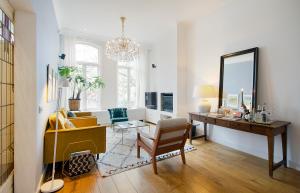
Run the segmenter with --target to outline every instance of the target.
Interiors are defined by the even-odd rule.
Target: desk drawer
[[[190,119],[193,120],[199,121],[200,117],[199,115],[194,114],[190,114]]]
[[[251,128],[251,132],[254,133],[264,135],[268,134],[267,133],[267,129],[269,129],[265,127],[252,125]]]
[[[216,123],[216,119],[214,118],[208,117],[200,116],[200,121],[203,122],[211,124],[215,124]]]
[[[224,127],[228,127],[226,128],[230,127],[230,123],[229,125],[230,121],[226,120],[216,119],[216,125]]]
[[[230,121],[229,127],[235,129],[243,131],[247,131],[250,132],[250,125],[246,123],[244,123],[232,121],[231,123]]]

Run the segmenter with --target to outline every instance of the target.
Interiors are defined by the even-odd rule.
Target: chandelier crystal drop
[[[111,59],[118,62],[128,62],[133,61],[136,59],[137,59],[139,52],[139,44],[129,38],[125,37],[124,28],[125,20],[126,18],[125,17],[121,17],[122,29],[122,33],[121,37],[116,38],[112,40],[107,41],[106,44],[106,56]]]

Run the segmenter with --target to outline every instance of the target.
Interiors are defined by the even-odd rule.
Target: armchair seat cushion
[[[154,143],[153,139],[148,138],[142,135],[140,137],[141,141],[151,149],[153,149],[154,145]]]
[[[145,143],[150,149],[153,149],[155,137],[154,134],[155,130],[154,132],[151,132],[152,130],[150,132],[146,131],[144,131],[144,128],[137,128],[137,131],[140,135],[141,141]]]
[[[124,117],[126,118],[112,118],[111,121],[112,124],[117,122],[121,122],[128,121],[128,118]]]

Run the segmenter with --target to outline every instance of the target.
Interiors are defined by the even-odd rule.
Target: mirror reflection
[[[221,57],[221,64],[220,87],[220,96],[223,98],[219,98],[219,107],[223,106],[224,107],[237,110],[244,104],[249,110],[255,107],[256,101],[256,86],[257,54],[257,49],[251,49],[231,54],[225,55]]]

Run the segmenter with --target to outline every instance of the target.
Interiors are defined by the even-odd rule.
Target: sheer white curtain
[[[75,46],[76,38],[72,36],[63,35],[63,39],[62,37],[63,43],[63,48],[62,52],[66,54],[66,57],[64,61],[64,65],[69,66],[75,65]]]
[[[145,93],[147,85],[147,72],[148,54],[148,50],[143,48],[140,48],[139,53],[139,57],[137,61],[136,62],[136,68],[137,74],[136,72],[137,79],[136,77],[137,83],[137,107],[144,107],[145,105]]]
[[[61,38],[62,44],[62,49],[61,53],[63,53],[66,55],[63,66],[70,66],[75,65],[75,46],[76,38],[70,35],[62,35],[62,40]],[[62,96],[61,106],[67,108],[68,108],[68,99],[71,93],[70,88],[66,88],[68,89],[63,89]]]

